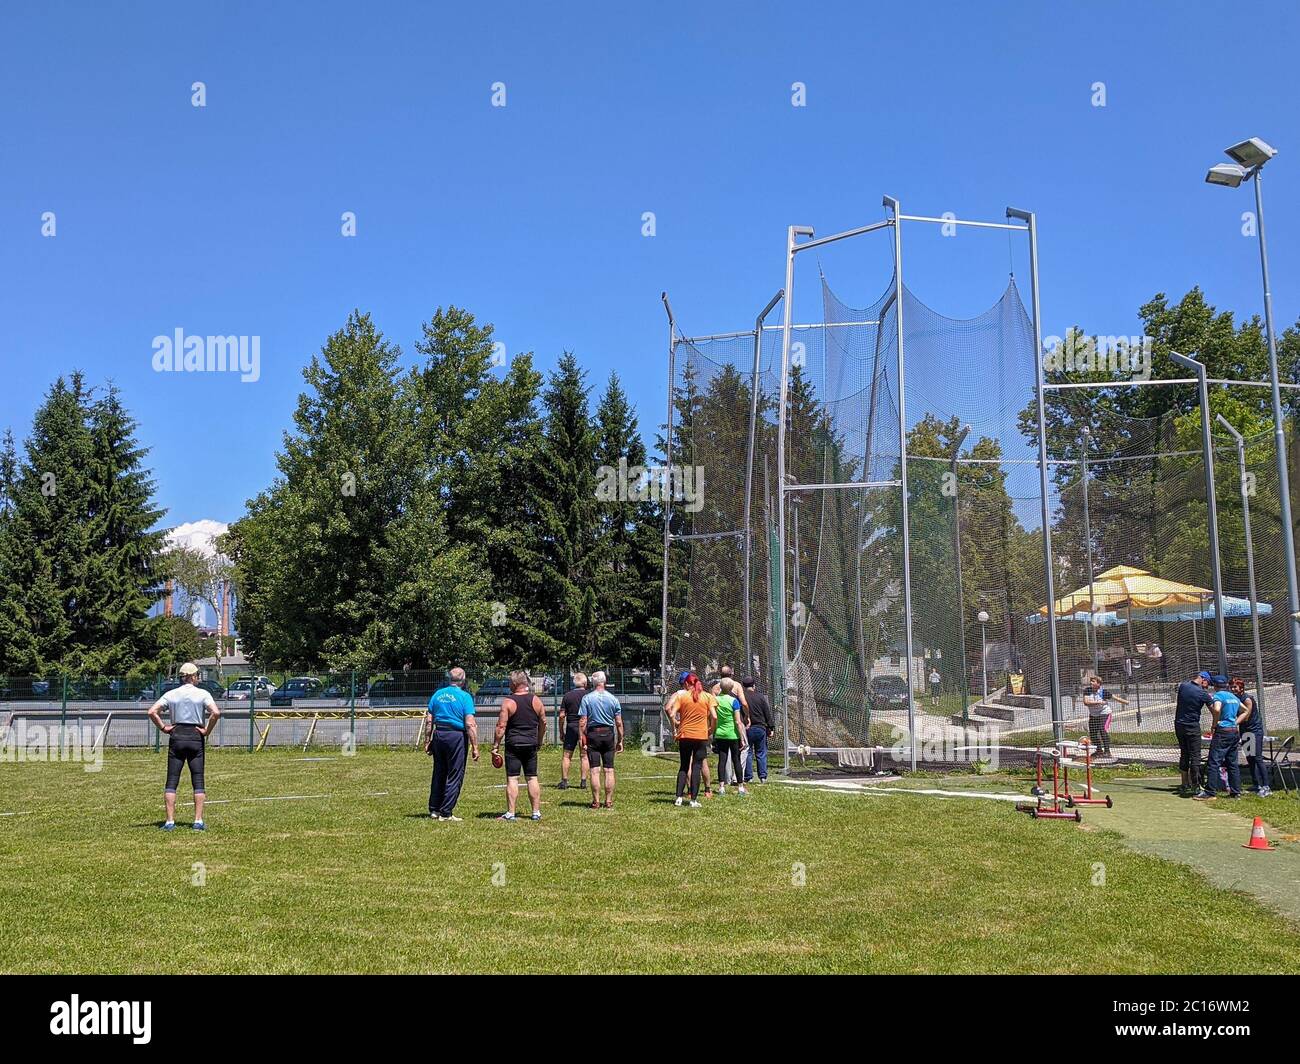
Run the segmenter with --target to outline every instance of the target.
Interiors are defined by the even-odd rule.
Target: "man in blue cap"
[[[1213,698],[1209,690],[1211,675],[1205,671],[1200,671],[1194,679],[1182,683],[1178,686],[1174,728],[1180,751],[1180,766],[1182,793],[1184,797],[1194,796],[1200,791],[1200,768],[1202,744],[1201,729],[1202,711],[1213,704]]]
[[[1225,676],[1216,674],[1210,679],[1215,688],[1211,710],[1214,718],[1205,781],[1202,789],[1194,796],[1196,800],[1211,800],[1215,798],[1221,766],[1226,768],[1229,797],[1234,799],[1240,796],[1240,773],[1239,758],[1240,726],[1251,713],[1229,689],[1229,679]]]

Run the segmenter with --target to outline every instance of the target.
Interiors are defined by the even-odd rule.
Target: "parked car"
[[[509,677],[489,677],[482,682],[475,693],[476,699],[483,701],[498,701],[511,693]]]
[[[271,706],[291,706],[295,698],[304,699],[325,697],[325,686],[319,678],[311,676],[291,677],[271,694],[270,701]]]
[[[368,703],[371,708],[388,706],[425,707],[436,688],[435,682],[423,676],[417,679],[395,678],[383,678],[376,680],[370,685],[368,693]]]
[[[34,679],[26,677],[15,677],[5,680],[0,686],[0,698],[7,700],[45,699],[49,697],[50,681],[42,679]]]
[[[211,680],[203,680],[195,685],[211,694],[214,700],[224,700],[227,696],[226,689],[218,682]],[[155,693],[152,685],[142,689],[137,697],[139,701],[155,702],[160,695]],[[181,681],[177,678],[170,678],[161,683],[160,693],[165,693],[181,686]]]
[[[242,677],[233,682],[227,690],[225,696],[228,701],[248,701],[254,694],[257,699],[269,699],[276,689],[274,684],[265,676],[257,677]]]
[[[907,683],[902,677],[889,675],[882,675],[871,678],[868,685],[868,698],[871,708],[875,710],[906,709],[907,704]]]

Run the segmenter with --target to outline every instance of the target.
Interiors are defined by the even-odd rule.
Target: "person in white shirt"
[[[169,736],[167,777],[164,794],[166,819],[162,827],[169,832],[175,828],[176,793],[183,767],[188,763],[194,796],[195,812],[193,831],[205,830],[203,811],[206,794],[204,777],[205,741],[215,727],[220,716],[220,711],[210,693],[197,685],[199,668],[189,661],[180,667],[181,685],[164,693],[148,711],[148,716],[159,730]],[[164,724],[160,715],[166,710],[171,720]]]

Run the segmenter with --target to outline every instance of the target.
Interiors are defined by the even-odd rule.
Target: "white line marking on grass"
[[[664,779],[676,779],[678,773],[666,774],[639,776],[629,776],[621,775],[617,776],[617,782]],[[486,785],[485,789],[502,790],[506,788],[506,784],[497,784],[493,785]],[[583,788],[577,785],[571,785],[570,790],[580,791],[584,793],[591,788]],[[549,785],[543,784],[544,789]]]
[[[257,802],[279,800],[300,800],[330,798],[331,794],[318,794],[316,795],[299,795],[254,797],[237,799],[211,800],[205,800],[205,805],[220,804],[228,804],[242,802]],[[182,804],[188,806],[195,804],[191,801]]]
[[[298,757],[290,759],[291,761],[306,762],[319,762],[336,760],[338,758],[332,757]]]
[[[11,817],[30,814],[34,811],[27,810],[29,811],[24,811],[6,812],[0,813],[0,817]]]

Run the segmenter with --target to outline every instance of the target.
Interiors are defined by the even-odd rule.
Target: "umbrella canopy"
[[[1089,607],[1089,589],[1086,585],[1058,599],[1055,610],[1058,620],[1091,623],[1098,627],[1122,625],[1128,620],[1192,621],[1213,619],[1216,613],[1213,592],[1197,586],[1164,579],[1138,568],[1120,565],[1099,574],[1092,584],[1091,611]],[[1223,595],[1224,617],[1249,616],[1250,605],[1247,599]],[[1044,622],[1047,618],[1047,607],[1043,606],[1031,620]],[[1261,602],[1256,605],[1261,616],[1271,613],[1271,605]]]
[[[1213,597],[1213,593],[1207,589],[1158,577],[1145,570],[1129,566],[1119,565],[1097,575],[1092,584],[1091,595],[1087,584],[1055,601],[1054,611],[1058,618],[1068,618],[1080,612],[1089,613],[1114,612],[1125,610],[1162,609],[1172,607],[1197,608]],[[1045,618],[1048,610],[1046,606],[1039,608],[1038,613]]]

